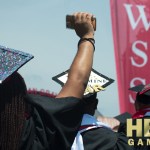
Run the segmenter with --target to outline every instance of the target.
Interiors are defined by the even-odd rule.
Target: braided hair
[[[19,141],[21,134],[22,129],[24,121],[25,121],[25,115],[26,107],[25,103],[24,98],[27,92],[26,84],[25,84],[24,80],[19,73],[15,72],[15,73],[11,75],[8,79],[1,84],[0,85],[0,150],[17,150],[19,145]]]

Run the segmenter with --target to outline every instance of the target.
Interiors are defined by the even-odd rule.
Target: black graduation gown
[[[128,145],[128,139],[125,135],[124,133],[120,132],[121,133],[115,132],[107,128],[99,127],[101,128],[98,128],[86,131],[81,134],[83,138],[84,150],[133,150],[133,148],[132,147]]]
[[[56,98],[52,98],[36,95],[28,95],[27,97],[27,101],[31,106],[31,114],[30,116],[25,122],[22,135],[20,142],[20,150],[70,150],[70,146],[71,147],[78,130],[79,126],[80,126],[83,114],[82,110],[83,110],[83,101],[74,97],[60,98],[54,99]]]

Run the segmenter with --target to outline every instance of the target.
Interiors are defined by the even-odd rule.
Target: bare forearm
[[[93,59],[94,50],[92,44],[90,42],[86,41],[85,41],[83,42],[79,45],[79,48],[75,58],[70,68],[70,72],[69,77],[71,80],[75,79],[79,81],[77,82],[81,82],[82,87],[83,85],[86,86],[88,81],[91,70],[92,69]],[[83,88],[85,88],[84,86]]]
[[[70,67],[70,69],[68,75],[68,79],[66,83],[60,92],[57,97],[61,97],[72,96],[79,98],[82,98],[87,84],[89,79],[89,78],[93,63],[94,44],[94,43],[88,40],[92,38],[93,40],[94,36],[94,31],[93,26],[91,22],[92,15],[91,14],[79,12],[74,14],[75,22],[75,28],[76,34],[80,37],[81,41],[78,45],[78,49],[75,57]]]
[[[67,82],[62,89],[61,93],[57,96],[60,97],[62,97],[67,90],[67,94],[64,95],[67,96],[72,96],[80,98],[82,98],[87,84],[89,79],[90,74],[92,67],[93,61],[93,57],[94,51],[93,46],[89,41],[85,41],[79,45],[79,48],[72,64],[69,71],[68,78]],[[68,88],[69,87],[71,88]]]

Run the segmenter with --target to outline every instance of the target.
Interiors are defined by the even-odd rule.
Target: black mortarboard
[[[92,69],[89,79],[89,81],[86,89],[84,95],[88,95],[93,93],[98,92],[105,89],[107,86],[114,82],[114,80],[100,73],[93,69]],[[69,70],[66,71],[61,73],[53,77],[52,79],[58,83],[63,86],[66,82],[68,78],[68,72]]]
[[[150,84],[146,85],[141,84],[139,85],[138,85],[129,89],[130,90],[135,91],[137,93],[136,96],[136,100],[144,104],[150,104]]]
[[[2,46],[0,46],[0,84],[7,78],[16,71],[30,60],[33,58],[33,55],[17,50],[16,50]]]
[[[126,112],[124,113],[114,117],[115,118],[121,123],[125,123],[127,119],[132,117],[132,115],[130,113]]]

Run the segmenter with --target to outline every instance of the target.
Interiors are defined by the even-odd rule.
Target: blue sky
[[[60,91],[61,87],[55,82],[51,78],[56,75],[68,69],[73,59],[77,49],[77,43],[79,39],[75,34],[73,30],[66,29],[65,17],[67,14],[71,14],[78,11],[87,12],[93,13],[97,19],[97,31],[95,32],[96,48],[93,67],[94,69],[103,74],[116,80],[115,82],[108,87],[106,91],[98,93],[99,102],[98,109],[101,113],[107,116],[114,116],[119,114],[118,96],[117,87],[116,72],[114,56],[113,40],[112,33],[110,11],[110,7],[109,0],[60,0],[25,0],[0,0],[0,45],[6,46],[12,48],[24,51],[34,55],[35,58],[32,60],[22,68],[19,71],[24,78],[27,84],[28,88],[46,89],[52,92],[57,93]]]

